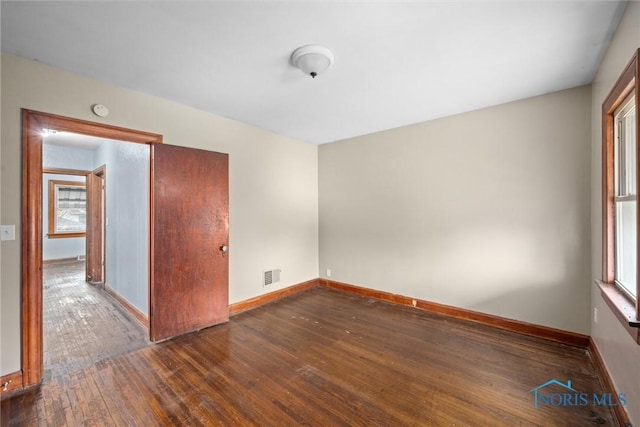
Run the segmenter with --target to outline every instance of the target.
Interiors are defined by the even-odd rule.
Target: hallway
[[[101,289],[85,282],[85,261],[72,262],[43,265],[43,278],[44,290],[43,295],[44,351],[44,380],[62,377],[80,369],[90,366],[99,361],[136,350],[149,345],[147,331],[134,319],[112,298]]]

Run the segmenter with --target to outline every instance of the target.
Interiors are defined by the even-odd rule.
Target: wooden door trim
[[[92,174],[102,178],[101,210],[102,208],[101,217],[101,246],[100,250],[101,254],[102,283],[104,284],[104,289],[106,290],[107,279],[106,276],[106,224],[106,217],[107,207],[106,192],[107,188],[106,179],[106,165],[105,163],[91,172]]]
[[[44,175],[45,174],[55,174],[68,175],[81,176],[85,176],[91,173],[91,171],[83,170],[71,169],[57,168],[43,167],[42,171]]]
[[[50,179],[48,182],[48,205],[47,209],[48,219],[48,226],[47,235],[48,239],[69,238],[86,237],[86,231],[70,232],[57,232],[56,227],[56,207],[57,205],[55,201],[56,197],[55,189],[56,185],[66,185],[83,187],[87,188],[87,177],[86,175],[84,181],[73,181]]]
[[[22,387],[27,388],[40,382],[42,378],[43,364],[42,284],[42,156],[42,129],[65,131],[103,138],[153,145],[163,143],[163,135],[81,120],[22,108],[22,179],[21,276],[21,295],[22,299],[21,312],[21,340]],[[150,234],[153,235],[152,223],[149,219]],[[150,188],[154,181],[150,180]]]
[[[63,131],[110,139],[146,144],[161,143],[163,139],[162,135],[99,123],[57,115],[25,109],[21,110],[27,114],[36,118],[40,126],[40,129],[44,128],[52,130]]]
[[[37,116],[30,114],[27,110],[22,110],[23,179],[22,198],[22,234],[21,238],[22,260],[22,308],[22,387],[28,386],[39,382],[42,376],[42,367],[43,361],[42,344],[42,232],[42,137],[37,131],[41,126]]]
[[[104,283],[102,263],[102,250],[104,234],[102,225],[104,212],[103,199],[103,191],[104,183],[102,177],[92,172],[87,175],[86,180],[86,202],[86,237],[85,242],[86,264],[86,281],[93,284]]]

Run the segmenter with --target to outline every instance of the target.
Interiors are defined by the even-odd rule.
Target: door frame
[[[106,240],[105,220],[106,210],[105,190],[106,184],[106,163],[86,174],[87,201],[86,248],[86,281],[93,284],[101,284],[106,287],[106,266],[105,262]],[[100,179],[101,184],[98,195],[94,194],[94,189],[90,181],[96,178]],[[93,275],[95,269],[96,258],[100,265],[99,281]],[[100,242],[97,248],[89,242],[95,242],[98,233]],[[96,210],[92,205],[97,202],[100,209]],[[98,212],[98,218],[93,217],[94,212]],[[97,228],[94,222],[97,219],[98,224]],[[88,272],[92,273],[91,278]]]
[[[84,135],[151,145],[163,143],[163,135],[61,116],[22,108],[22,172],[21,289],[22,304],[21,311],[21,371],[23,388],[35,385],[41,381],[43,372],[43,310],[42,244],[43,240],[42,229],[42,129],[72,132]],[[150,231],[149,250],[150,258],[148,264],[150,281],[152,281],[152,258],[151,254],[153,230],[152,214],[153,210],[153,167],[150,167],[149,198],[150,214],[149,223]],[[150,154],[150,166],[152,166],[152,154]]]

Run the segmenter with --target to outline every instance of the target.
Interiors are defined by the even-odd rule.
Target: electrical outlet
[[[326,275],[327,277],[331,277],[331,269],[326,269]]]
[[[594,308],[594,313],[593,315],[594,319],[594,323],[598,323],[598,310],[595,306]]]

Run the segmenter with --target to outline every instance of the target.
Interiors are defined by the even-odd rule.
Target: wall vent
[[[280,276],[281,270],[279,269],[275,269],[273,270],[265,271],[263,275],[263,286],[271,285],[272,284],[280,281]]]

